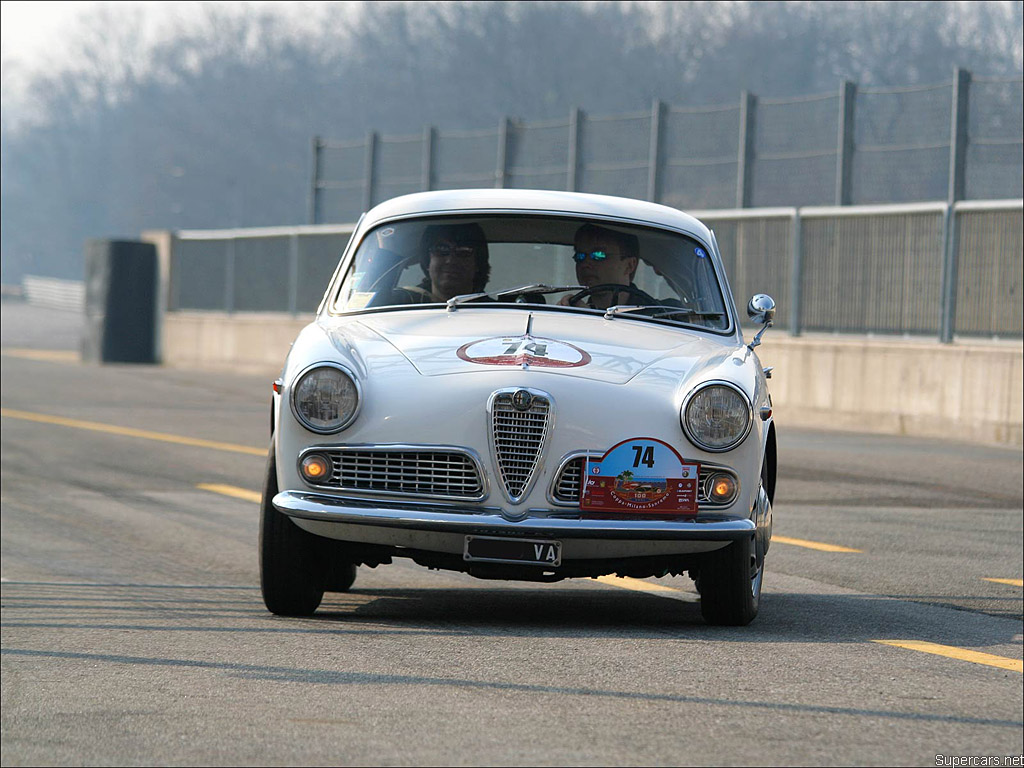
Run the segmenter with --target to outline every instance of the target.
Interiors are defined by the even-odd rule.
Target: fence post
[[[954,334],[958,286],[958,261],[959,237],[956,202],[963,199],[965,191],[965,166],[967,143],[969,92],[971,76],[968,71],[958,67],[954,69],[951,103],[949,180],[946,214],[943,223],[943,263],[940,330],[939,339],[941,343],[952,343]]]
[[[952,100],[950,138],[950,156],[948,201],[952,203],[965,198],[965,166],[968,137],[968,116],[971,75],[969,71],[956,67],[954,71],[954,77],[952,87]]]
[[[852,170],[853,154],[855,150],[854,138],[855,122],[856,84],[850,81],[844,80],[840,84],[837,148],[836,183],[835,202],[836,206],[849,205],[852,201]]]
[[[495,188],[503,188],[506,186],[508,173],[508,145],[511,119],[506,114],[499,123],[497,145],[497,157],[495,175]]]
[[[577,191],[579,170],[579,158],[580,124],[583,118],[581,110],[577,107],[573,107],[570,112],[569,123],[568,153],[567,166],[567,180],[566,187],[567,191]]]
[[[235,251],[236,237],[230,237],[226,242],[226,248],[225,271],[226,275],[225,284],[225,293],[224,297],[225,305],[225,311],[229,314],[234,312],[235,304],[234,287],[235,265]]]
[[[436,128],[433,126],[425,126],[422,142],[422,165],[421,186],[424,191],[429,191],[433,188],[434,178],[434,152],[436,140]]]
[[[658,202],[660,195],[660,170],[661,160],[662,126],[665,107],[661,100],[655,99],[652,106],[649,154],[649,173],[647,199],[652,202]]]
[[[800,208],[795,208],[793,216],[791,242],[791,247],[790,322],[790,335],[795,336],[801,335],[802,283],[803,260],[802,239],[802,225],[800,213]]]
[[[368,210],[373,206],[375,179],[375,168],[376,150],[378,139],[378,134],[372,130],[368,132],[366,142],[366,151],[364,171],[365,175],[364,188],[364,211]]]
[[[757,97],[744,90],[741,95],[739,122],[739,135],[736,208],[746,208],[751,206],[754,154],[754,146],[756,135],[756,117]]]
[[[299,269],[299,242],[297,233],[289,236],[289,267],[288,300],[288,310],[290,314],[294,316],[297,312]]]
[[[318,224],[319,185],[320,159],[321,140],[320,136],[314,136],[312,140],[312,178],[309,202],[309,224]]]

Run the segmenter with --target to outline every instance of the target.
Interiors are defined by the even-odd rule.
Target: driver
[[[643,303],[658,303],[652,298],[648,297],[632,283],[639,264],[639,244],[637,236],[619,232],[588,223],[579,228],[574,237],[574,258],[577,281],[588,289],[604,285],[630,287],[632,291],[608,289],[591,292],[573,303],[572,296],[564,296],[558,304],[597,309],[604,309],[617,304],[636,304],[639,297],[647,297]]]
[[[418,303],[443,302],[455,296],[483,291],[490,274],[488,247],[485,235],[481,227],[475,223],[466,224],[430,225],[424,230],[420,245],[420,264],[424,273],[424,279],[419,285],[396,288],[392,297],[392,303]]]

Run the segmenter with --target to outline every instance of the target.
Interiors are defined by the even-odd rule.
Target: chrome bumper
[[[296,518],[374,527],[486,536],[545,537],[572,539],[713,541],[726,542],[750,536],[755,532],[755,522],[751,519],[717,515],[685,520],[602,520],[528,515],[520,519],[508,519],[497,508],[460,507],[457,511],[450,507],[435,505],[402,505],[393,501],[370,501],[305,492],[288,491],[277,494],[273,500],[274,507],[283,514]],[[565,510],[551,510],[552,514],[566,514]]]

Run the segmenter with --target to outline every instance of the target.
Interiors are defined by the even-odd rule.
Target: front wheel
[[[275,452],[271,443],[262,494],[259,539],[261,591],[265,605],[272,613],[285,616],[307,616],[314,612],[323,598],[325,574],[322,541],[315,536],[301,529],[286,516],[273,507],[272,500],[278,491]]]
[[[758,613],[763,575],[763,560],[758,563],[753,537],[748,537],[734,542],[723,549],[709,554],[705,563],[701,565],[697,586],[701,597],[700,603],[702,615],[707,623],[713,625],[742,626],[749,624]]]

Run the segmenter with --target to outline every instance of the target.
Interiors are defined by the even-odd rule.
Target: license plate
[[[561,542],[548,540],[536,540],[475,536],[467,535],[465,539],[464,552],[464,561],[477,561],[557,566],[561,565]]]

